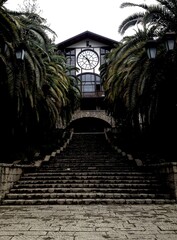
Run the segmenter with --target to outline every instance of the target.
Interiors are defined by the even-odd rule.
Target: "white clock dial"
[[[81,51],[78,56],[77,59],[78,65],[83,69],[88,70],[93,69],[98,65],[99,59],[98,55],[95,51],[88,49]]]

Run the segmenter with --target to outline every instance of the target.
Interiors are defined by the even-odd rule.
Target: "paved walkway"
[[[78,205],[60,206],[0,206],[0,240],[104,240],[108,239],[112,240],[116,239],[123,240],[127,239],[144,240],[177,240],[177,204],[172,205],[94,205],[82,206]]]

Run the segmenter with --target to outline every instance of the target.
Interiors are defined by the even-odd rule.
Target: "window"
[[[72,75],[76,75],[76,70],[74,69],[73,71],[72,67],[74,67],[75,69],[76,63],[76,58],[75,54],[76,56],[75,49],[70,49],[68,50],[67,50],[66,54],[67,66],[72,68],[71,69],[70,71],[69,69],[69,74]]]
[[[82,74],[78,76],[81,81],[80,84],[81,93],[82,92],[84,96],[89,95],[92,93],[92,95],[97,95],[98,90],[99,92],[102,91],[100,77],[99,75],[92,73],[86,73]]]
[[[108,52],[109,54],[109,49],[107,48],[101,48],[100,51],[100,63],[101,65],[105,63],[105,57]]]

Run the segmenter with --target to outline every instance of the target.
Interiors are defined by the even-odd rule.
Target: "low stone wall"
[[[22,166],[15,166],[12,164],[0,164],[0,203],[1,201],[1,200],[5,195],[11,189],[15,182],[19,180],[23,172],[23,170]]]
[[[158,174],[160,179],[164,184],[169,189],[172,196],[173,197],[177,200],[177,162],[165,162],[167,163],[163,163],[151,165],[149,166]]]
[[[151,168],[152,171],[156,173],[155,174],[159,176],[160,182],[161,180],[163,184],[170,192],[172,197],[177,201],[177,162],[163,162],[165,163],[156,164],[146,165],[146,167]],[[144,165],[142,160],[140,159],[135,158],[130,154],[126,153],[116,146],[112,145],[111,138],[110,140],[107,133],[109,130],[110,129],[105,129],[105,135],[106,139],[111,146],[116,150],[118,154],[122,154],[121,155],[126,157],[128,161],[135,161],[136,165],[139,167],[143,167]]]
[[[48,161],[54,157],[55,157],[55,155],[61,152],[65,149],[72,139],[73,135],[73,130],[71,130],[70,135],[64,144],[64,145],[54,152],[53,152],[49,155],[47,155],[43,158],[45,159],[37,160],[33,163],[29,165],[20,164],[20,161],[17,161],[18,163],[15,162],[11,164],[6,164],[4,163],[0,164],[0,203],[1,205],[1,201],[13,186],[20,178],[24,172],[25,171],[30,170],[35,168],[39,168],[42,164],[43,162]]]
[[[105,137],[107,141],[114,150],[118,152],[117,153],[123,156],[129,161],[135,161],[135,162],[138,167],[142,167],[143,165],[143,163],[141,159],[134,158],[132,155],[132,154],[124,152],[124,151],[117,146],[113,145],[111,139],[109,138],[107,132],[108,134],[109,129],[105,129],[104,131]]]

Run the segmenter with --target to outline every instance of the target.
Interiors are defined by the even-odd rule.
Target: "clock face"
[[[88,70],[95,68],[98,64],[99,60],[98,54],[94,51],[89,49],[86,49],[79,53],[78,57],[77,58],[78,65],[83,69]]]

